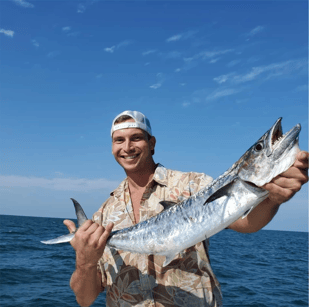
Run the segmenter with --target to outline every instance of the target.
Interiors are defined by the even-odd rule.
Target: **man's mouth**
[[[134,159],[140,155],[138,154],[134,154],[136,155],[127,156],[123,156],[121,157],[127,160],[130,160]]]

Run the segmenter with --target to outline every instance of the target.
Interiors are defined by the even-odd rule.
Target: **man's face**
[[[149,141],[146,133],[142,130],[138,128],[127,128],[114,131],[112,138],[112,152],[117,162],[123,167],[126,172],[134,172],[141,171],[149,166],[153,162],[152,157],[151,150],[153,150],[155,146],[155,139],[153,136]],[[126,121],[134,122],[134,119]]]

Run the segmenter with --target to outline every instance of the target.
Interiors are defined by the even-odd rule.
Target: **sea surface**
[[[224,306],[229,307],[259,307],[268,306],[275,307],[308,306],[308,233],[295,232],[262,230],[253,234],[240,234],[227,229],[210,238],[210,256],[212,268],[221,284],[223,294]],[[62,223],[62,219],[0,215],[0,284],[0,307],[15,306],[22,306],[26,307],[37,306],[51,307],[56,306],[77,306],[74,295],[69,286],[70,277],[75,267],[75,253],[70,244],[52,245],[44,245],[39,241],[53,238],[67,232],[66,228]],[[105,306],[105,295],[103,292],[92,306]]]

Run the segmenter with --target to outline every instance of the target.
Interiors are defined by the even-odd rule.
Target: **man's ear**
[[[152,136],[149,141],[150,145],[150,147],[152,155],[154,155],[156,142],[156,138],[153,136]]]

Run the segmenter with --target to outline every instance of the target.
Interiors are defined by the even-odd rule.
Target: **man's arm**
[[[101,292],[102,278],[101,274],[97,268],[97,264],[103,253],[106,245],[107,240],[113,227],[112,223],[108,224],[106,228],[95,223],[88,219],[78,230],[70,243],[76,251],[76,269],[72,275],[70,285],[76,296],[76,300],[80,306],[90,306]],[[68,228],[71,233],[75,230],[75,224],[71,221],[65,219],[64,223]]]
[[[271,182],[264,185],[263,188],[269,191],[269,197],[261,203],[249,213],[247,217],[243,219],[241,218],[229,226],[229,228],[239,232],[248,233],[258,231],[270,222],[277,212],[281,204],[289,200],[300,190],[302,185],[308,182],[308,163],[309,153],[304,151],[298,153],[295,163],[285,172],[274,178]]]

